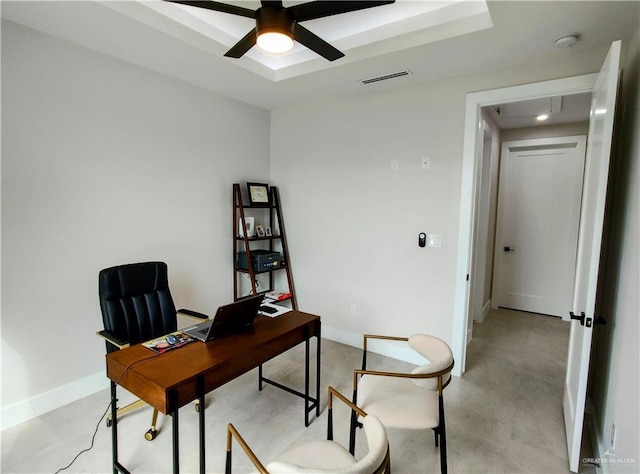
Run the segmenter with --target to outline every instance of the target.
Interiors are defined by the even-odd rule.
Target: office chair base
[[[124,407],[117,409],[117,413],[118,417],[144,406],[148,406],[143,400],[137,400]],[[110,413],[107,418],[106,423],[107,427],[111,427],[113,422],[112,418]]]
[[[150,429],[146,432],[144,436],[147,441],[152,441],[157,437],[158,431],[156,428],[158,413],[159,413],[157,409],[154,409],[153,412],[152,420]]]

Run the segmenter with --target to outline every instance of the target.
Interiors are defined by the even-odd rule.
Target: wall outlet
[[[350,306],[350,315],[354,316],[357,315],[357,305],[354,303],[353,302]]]
[[[431,165],[430,158],[429,156],[422,157],[421,164],[422,170],[429,170]]]
[[[397,172],[399,168],[399,160],[397,159],[391,159],[390,166],[390,170],[393,172]]]

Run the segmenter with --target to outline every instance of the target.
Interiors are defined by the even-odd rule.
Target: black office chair
[[[163,262],[147,262],[116,266],[101,270],[99,274],[99,298],[104,326],[104,330],[98,332],[106,341],[106,349],[108,353],[171,333],[177,330],[177,312],[168,286],[167,265]],[[145,434],[145,438],[151,442],[157,435],[156,425],[158,413],[154,408],[151,427]],[[145,405],[142,400],[139,400],[117,410],[118,416]],[[208,315],[182,309],[178,313],[200,320],[208,319]],[[111,414],[107,420],[107,427],[112,425]],[[199,410],[198,404],[195,410]]]

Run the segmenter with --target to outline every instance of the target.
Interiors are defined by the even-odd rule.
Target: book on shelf
[[[142,345],[158,353],[163,353],[182,346],[183,346],[196,340],[188,335],[180,331],[176,331],[169,334],[147,341],[142,343]],[[170,335],[175,336],[176,340],[173,344],[169,342],[167,338]]]
[[[275,301],[283,301],[291,298],[292,297],[291,292],[273,290],[271,291],[270,291],[265,294],[265,298]]]

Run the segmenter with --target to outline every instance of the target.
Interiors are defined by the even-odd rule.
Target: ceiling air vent
[[[394,79],[410,75],[413,74],[408,70],[400,71],[380,76],[372,78],[366,79],[361,80],[360,82],[365,85],[375,83],[382,81]]]

